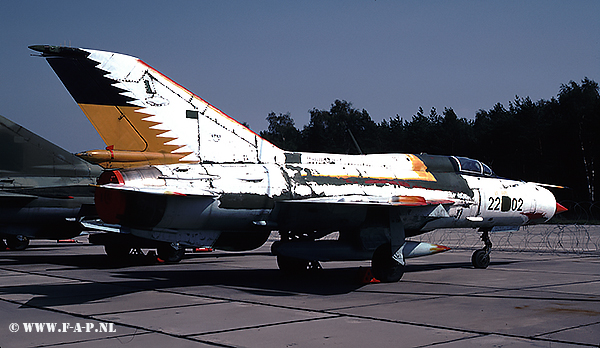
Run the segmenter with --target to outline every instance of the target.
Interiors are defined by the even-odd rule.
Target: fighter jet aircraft
[[[60,239],[71,238],[78,235],[82,230],[79,220],[85,216],[95,216],[94,200],[94,189],[91,185],[95,183],[102,170],[100,166],[89,163],[40,137],[6,118],[0,116],[0,178],[0,249],[22,250],[27,248],[30,238]]]
[[[95,199],[98,214],[107,223],[118,225],[121,233],[187,246],[208,247],[226,250],[249,250],[261,246],[272,231],[278,230],[282,239],[271,246],[281,270],[299,271],[318,266],[318,261],[371,259],[374,278],[388,282],[398,281],[403,275],[406,258],[431,254],[446,250],[443,246],[415,242],[405,239],[439,228],[479,228],[485,246],[473,253],[472,262],[475,267],[486,268],[490,261],[491,244],[488,233],[497,227],[543,223],[562,210],[549,190],[538,184],[498,178],[484,163],[465,157],[404,154],[343,155],[339,154],[288,152],[276,147],[227,115],[137,58],[121,54],[88,49],[50,46],[30,46],[45,58],[108,145],[107,149],[80,153],[86,159],[117,169],[105,171],[99,179]],[[338,240],[321,240],[333,232],[339,232]]]

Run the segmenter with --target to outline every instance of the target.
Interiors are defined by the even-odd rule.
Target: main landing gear
[[[106,254],[112,259],[118,262],[123,262],[128,260],[128,258],[136,256],[146,256],[153,257],[154,252],[150,252],[146,255],[139,247],[128,244],[110,243],[106,243],[104,247]],[[170,243],[162,242],[156,247],[158,256],[159,262],[172,263],[178,263],[183,259],[185,252],[184,248],[175,243]]]
[[[402,278],[405,269],[404,248],[406,244],[405,237],[405,231],[404,226],[400,217],[400,213],[396,210],[390,210],[389,215],[390,241],[379,246],[372,255],[371,269],[374,278],[382,282],[397,282]]]
[[[176,263],[180,262],[183,258],[185,253],[185,248],[181,246],[177,243],[161,243],[157,248],[158,258],[162,260],[167,263]]]
[[[472,263],[474,267],[480,269],[484,269],[488,267],[490,263],[490,256],[492,245],[489,236],[489,229],[484,229],[486,230],[481,230],[482,234],[481,239],[484,243],[484,248],[475,251],[472,256]]]
[[[277,260],[278,268],[282,271],[289,274],[300,274],[303,272],[310,270],[318,270],[322,268],[319,261],[313,261],[307,260],[291,257],[281,255],[277,255]]]
[[[378,247],[373,254],[371,265],[372,273],[374,278],[382,282],[397,282],[403,277],[405,266],[393,257],[391,243],[385,243]]]
[[[315,233],[308,232],[300,234],[286,230],[282,231],[279,231],[281,242],[276,242],[272,248],[272,252],[277,256],[277,262],[278,268],[286,274],[297,275],[310,271],[321,270],[322,266],[318,260],[310,260],[283,255],[273,250],[276,250],[276,245],[282,243],[294,245],[294,243],[311,241],[313,242],[320,237],[313,234]]]
[[[0,246],[0,250],[5,249],[6,249],[6,247],[12,251],[21,251],[26,249],[29,245],[29,238],[25,236],[21,235],[17,235],[15,236],[11,235],[6,237],[6,243],[4,243],[1,238],[0,240],[1,241]]]
[[[129,261],[133,257],[146,256],[150,258],[158,259],[155,257],[158,256],[159,262],[174,263],[181,261],[185,253],[185,248],[177,243],[159,242],[151,241],[128,234],[104,233],[91,234],[89,238],[90,243],[95,244],[104,245],[105,252],[109,257],[117,262]],[[156,249],[158,252],[149,251],[146,255],[141,249]]]

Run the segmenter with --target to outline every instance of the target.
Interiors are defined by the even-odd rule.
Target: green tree
[[[353,139],[354,138],[364,153],[373,153],[376,149],[379,136],[377,130],[377,126],[371,118],[366,110],[358,110],[352,107],[352,104],[346,101],[336,100],[331,106],[330,111],[314,109],[310,110],[310,121],[308,125],[304,127],[302,134],[304,142],[303,148],[305,151],[356,154],[359,152]]]
[[[274,112],[270,112],[266,118],[269,124],[267,131],[260,132],[260,136],[277,146],[288,151],[297,151],[301,146],[301,133],[295,126],[294,121],[289,113],[282,114],[282,113],[277,114]]]
[[[562,85],[558,97],[558,120],[564,133],[569,144],[564,144],[571,149],[570,156],[578,163],[573,166],[580,169],[580,180],[585,183],[585,188],[590,201],[596,201],[598,180],[595,174],[600,168],[599,158],[600,148],[597,139],[600,132],[600,99],[598,83],[585,78],[580,85],[573,81]]]

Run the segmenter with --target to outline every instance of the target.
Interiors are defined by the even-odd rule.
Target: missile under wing
[[[121,232],[152,240],[191,246],[220,248],[226,250],[249,250],[262,245],[272,230],[278,230],[282,239],[271,247],[280,268],[289,271],[297,271],[318,265],[318,261],[371,259],[374,276],[382,281],[397,281],[402,276],[406,258],[427,255],[446,250],[443,246],[413,242],[406,239],[438,228],[468,227],[480,229],[485,246],[473,254],[474,267],[487,268],[491,246],[488,233],[498,226],[516,226],[545,222],[561,209],[551,192],[540,185],[499,178],[487,166],[476,160],[463,157],[407,154],[348,155],[320,153],[287,152],[274,146],[227,115],[137,58],[112,52],[51,46],[30,46],[35,50],[41,52],[108,145],[107,150],[83,153],[86,157],[113,168],[129,166],[119,164],[118,158],[142,158],[137,167],[106,171],[99,179],[95,202],[98,213],[105,222],[119,225]],[[334,241],[320,239],[333,232],[339,232],[339,238]]]
[[[91,185],[96,184],[96,179],[103,169],[97,165],[89,163],[7,119],[0,115],[0,241],[4,238],[9,248],[15,250],[26,249],[30,238],[59,239],[70,238],[81,233],[81,226],[78,220],[86,216],[96,215],[93,203],[94,189]],[[1,247],[5,247],[2,241]]]

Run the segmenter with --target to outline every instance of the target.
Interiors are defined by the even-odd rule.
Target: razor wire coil
[[[569,210],[553,218],[549,223],[537,225],[523,226],[516,231],[490,233],[490,237],[493,244],[493,250],[516,252],[561,253],[587,254],[600,255],[600,203],[565,201],[559,203]],[[480,238],[481,233],[475,228],[448,228],[439,229],[409,238],[409,240],[443,245],[455,249],[479,249],[483,247],[483,243]],[[335,232],[320,239],[335,240],[339,238],[339,233]],[[270,241],[279,240],[279,236],[273,232]]]
[[[490,234],[494,250],[521,252],[542,252],[588,254],[589,253],[600,254],[600,225],[558,224],[543,224],[545,225],[525,226],[516,231],[508,232],[498,232]],[[454,249],[478,249],[483,246],[476,229],[463,228],[465,229],[440,229],[411,238],[412,240],[444,245]]]

